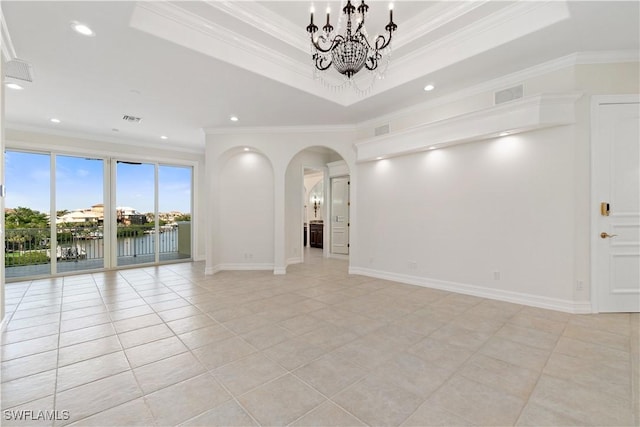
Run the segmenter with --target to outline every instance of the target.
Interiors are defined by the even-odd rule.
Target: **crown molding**
[[[357,127],[354,125],[320,125],[316,126],[295,126],[253,127],[230,127],[208,128],[204,129],[205,135],[218,135],[241,134],[286,134],[323,133],[330,133],[353,132],[357,131]]]
[[[575,123],[575,102],[582,96],[581,92],[567,94],[541,94],[442,120],[410,127],[401,131],[359,141],[354,144],[357,152],[357,162],[370,161],[381,157],[387,158],[426,150],[432,147],[439,148],[496,137],[503,131],[509,131],[510,135],[533,130]]]
[[[527,80],[541,76],[562,69],[578,65],[601,64],[627,62],[638,62],[640,58],[639,52],[632,50],[621,50],[619,51],[603,51],[581,52],[574,53],[532,66],[479,84],[396,111],[392,113],[358,123],[358,129],[363,130],[387,123],[396,119],[471,97],[482,93],[495,91],[522,83]]]
[[[399,32],[394,41],[394,49],[397,49],[420,38],[482,6],[488,2],[488,0],[478,0],[469,2],[443,2],[437,3],[432,7],[409,19],[403,25],[403,30]]]
[[[253,1],[227,1],[207,0],[206,3],[210,6],[219,10],[263,32],[268,35],[277,39],[305,53],[309,53],[309,44],[308,39],[299,37],[299,34],[304,34],[299,27],[257,2]]]
[[[620,50],[618,51],[588,51],[576,53],[574,60],[576,65],[604,64],[628,62],[636,62],[640,61],[640,52],[636,50]]]
[[[136,7],[147,11],[180,24],[193,31],[195,31],[235,48],[244,50],[252,55],[267,59],[274,63],[283,63],[289,70],[308,78],[310,74],[309,67],[305,66],[298,61],[292,59],[284,55],[279,52],[218,24],[203,18],[176,5],[165,2],[146,2],[142,3],[138,3]],[[230,63],[227,57],[211,55]],[[132,18],[131,23],[135,28],[137,21]],[[192,49],[202,51],[192,46],[185,46]]]
[[[131,27],[164,39],[247,70],[258,73],[273,80],[304,91],[343,106],[349,106],[347,92],[337,93],[328,91],[314,80],[311,66],[307,63],[301,62],[229,29],[205,19],[174,4],[166,2],[137,2],[130,21]]]
[[[303,52],[308,53],[309,45],[307,37],[298,37],[305,32],[300,31],[303,27],[293,23],[255,1],[217,1],[207,0],[207,4],[291,46]],[[397,35],[394,41],[394,48],[399,48],[461,17],[488,2],[488,0],[480,0],[471,2],[443,2],[437,3],[431,8],[407,19],[403,25],[407,29]]]
[[[13,59],[17,57],[16,53],[9,31],[8,27],[6,23],[4,15],[0,7],[0,17],[1,37],[0,42],[2,54],[2,58],[5,62]]]
[[[394,63],[383,80],[377,82],[365,95],[349,91],[337,92],[329,90],[318,83],[313,77],[312,67],[308,62],[283,53],[219,24],[203,18],[181,7],[179,2],[138,2],[129,24],[133,27],[264,76],[343,106],[351,105],[456,62],[460,61],[570,17],[565,0],[538,2],[517,2],[501,9],[423,47],[394,59]],[[254,1],[218,1],[208,0],[206,4],[290,46],[301,52],[308,52],[307,41],[299,27]],[[475,2],[442,2],[408,19],[403,26],[407,29],[405,33],[398,33],[393,45],[397,49],[485,5],[487,0]],[[340,80],[330,73],[323,77],[331,82]],[[430,61],[434,56],[444,59],[436,63]],[[434,10],[439,13],[433,17]]]
[[[534,2],[521,1],[500,10],[437,40],[413,51],[408,54],[393,60],[393,66],[388,70],[386,78],[373,90],[374,94],[380,93],[402,84],[409,82],[502,45],[540,30],[544,28],[570,18],[570,12],[565,1],[555,1]],[[437,63],[431,58],[438,58]]]
[[[5,122],[5,129],[9,134],[11,131],[33,133],[31,134],[48,135],[91,141],[98,143],[104,142],[122,145],[132,146],[151,149],[160,151],[190,153],[193,154],[202,154],[204,151],[204,143],[199,142],[196,146],[192,145],[180,144],[173,142],[171,147],[163,147],[156,143],[148,141],[135,139],[119,138],[74,131],[57,129],[53,129],[46,127],[36,126],[10,122]],[[6,141],[12,141],[12,138],[7,137]]]

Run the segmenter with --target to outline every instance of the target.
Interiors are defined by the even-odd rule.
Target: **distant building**
[[[132,208],[128,207],[116,207],[117,223],[127,226],[134,225],[142,225],[146,223],[147,219],[146,215],[139,212]]]
[[[76,224],[81,223],[101,223],[103,220],[103,216],[88,209],[78,209],[67,213],[57,218],[57,223],[72,223]]]

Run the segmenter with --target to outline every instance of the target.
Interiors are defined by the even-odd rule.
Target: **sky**
[[[51,169],[49,154],[27,153],[7,150],[5,156],[5,180],[7,190],[5,208],[27,207],[42,212],[50,212],[50,191]],[[56,184],[56,210],[89,208],[93,205],[103,202],[103,169],[105,162],[101,159],[94,159],[57,155],[55,176]],[[142,213],[154,212],[154,164],[129,164],[118,162],[116,173],[116,205],[133,208]],[[159,212],[179,211],[185,213],[191,212],[191,167],[186,167],[160,165],[158,174],[159,186]]]

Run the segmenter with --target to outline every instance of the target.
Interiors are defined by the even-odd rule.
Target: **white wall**
[[[590,199],[590,99],[593,94],[639,93],[640,85],[638,62],[628,63],[581,64],[536,75],[524,80],[525,96],[538,93],[577,92],[584,94],[575,105],[576,124],[482,141],[375,162],[358,164],[359,189],[358,193],[359,215],[354,221],[359,223],[360,233],[356,243],[362,249],[352,258],[351,271],[545,307],[577,312],[590,310],[590,216],[594,208]],[[393,131],[490,107],[493,99],[488,93],[472,93],[468,98],[454,96],[449,103],[435,103],[429,108],[390,118]],[[360,131],[359,135],[371,135],[370,129]],[[494,272],[500,272],[500,280],[494,279]]]
[[[221,172],[231,157],[247,148],[264,155],[271,165],[273,172],[273,241],[272,248],[267,248],[268,244],[265,240],[259,243],[263,247],[254,246],[256,253],[265,253],[269,250],[273,251],[273,269],[275,274],[286,274],[287,261],[295,262],[299,256],[302,242],[302,194],[303,166],[324,166],[327,161],[334,161],[339,157],[343,158],[352,171],[355,165],[355,153],[352,146],[355,134],[352,130],[333,127],[326,128],[235,129],[208,131],[206,135],[207,196],[208,229],[206,233],[207,245],[207,262],[205,270],[209,275],[226,268],[242,269],[244,265],[225,265],[226,248],[222,238],[227,225],[221,211],[220,197],[225,190]],[[312,152],[304,151],[312,147],[326,147],[336,152],[322,160]],[[257,209],[247,213],[246,221],[252,221],[251,215],[258,221],[261,214]],[[237,198],[249,198],[244,194],[238,194]],[[242,260],[242,264],[250,264],[250,260]],[[354,204],[352,210],[358,210]]]
[[[467,144],[358,165],[359,189],[357,197],[360,214],[357,219],[361,232],[357,244],[361,248],[351,267],[375,270],[371,272],[411,276],[407,280],[442,287],[464,285],[472,292],[474,287],[523,294],[530,294],[564,302],[573,299],[571,284],[573,273],[573,128],[566,126]]]
[[[274,193],[273,170],[266,156],[256,152],[241,152],[230,157],[220,172],[220,196],[218,200],[220,208],[220,220],[223,225],[219,236],[222,246],[221,264],[229,268],[237,267],[242,264],[247,268],[257,269],[262,268],[272,269],[274,261]]]

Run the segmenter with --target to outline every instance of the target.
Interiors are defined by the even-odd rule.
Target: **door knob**
[[[603,239],[608,238],[612,238],[617,236],[617,234],[615,234],[609,235],[608,233],[604,232],[603,231],[600,235],[601,238]]]

